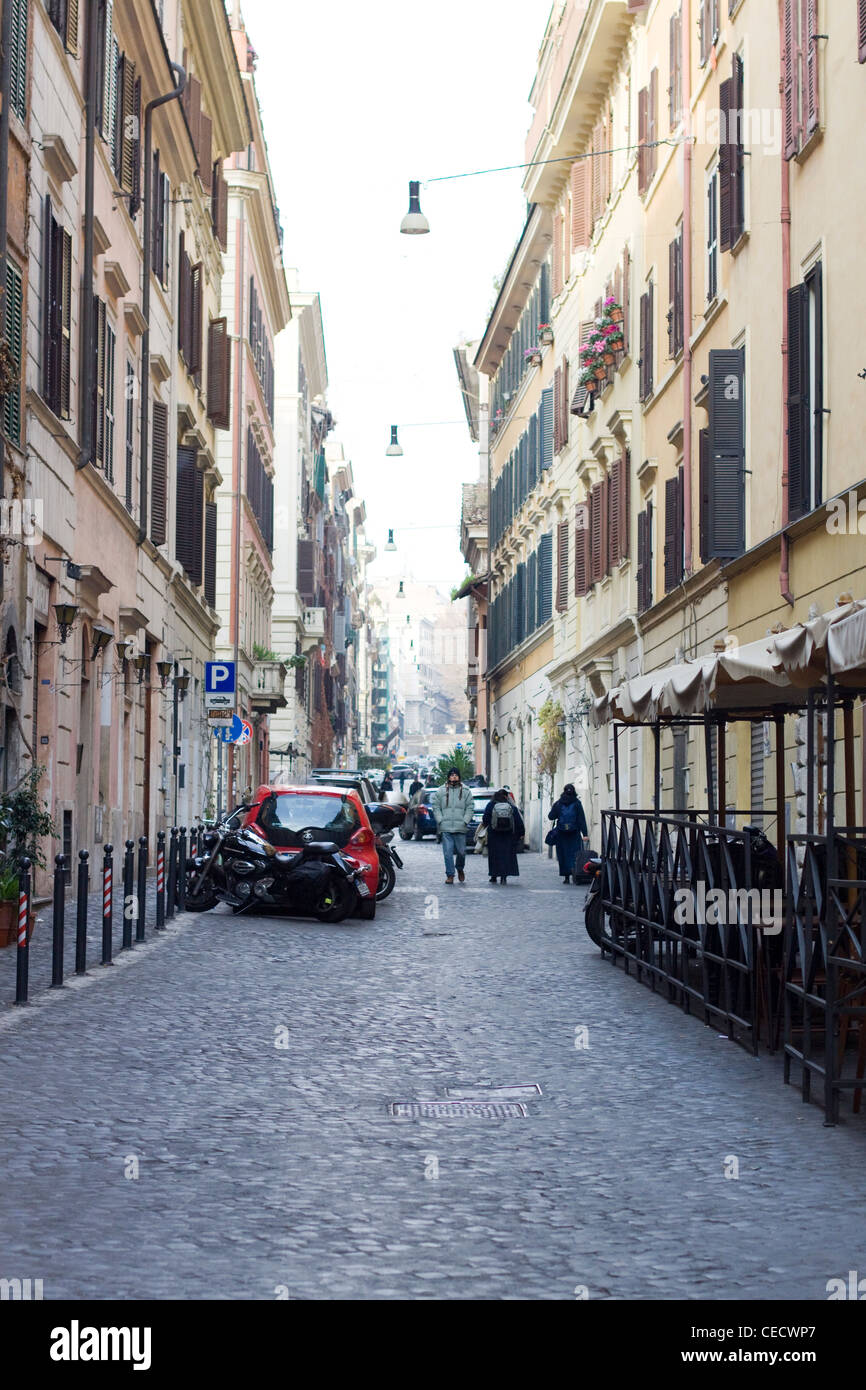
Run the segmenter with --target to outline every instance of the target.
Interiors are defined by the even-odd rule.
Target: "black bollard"
[[[135,845],[133,839],[128,839],[125,843],[125,849],[123,875],[122,936],[122,950],[132,949],[132,918],[136,908],[136,900],[134,892],[134,853]]]
[[[29,925],[31,882],[30,870],[32,862],[26,858],[22,862],[19,877],[18,914],[18,930],[16,960],[16,1004],[23,1005],[28,1003],[29,974]]]
[[[186,910],[185,894],[187,874],[187,833],[186,826],[181,826],[179,833],[177,879],[177,886],[176,890],[178,910],[182,912]]]
[[[59,988],[63,985],[65,907],[65,891],[66,879],[65,856],[61,853],[56,856],[53,889],[53,931],[52,954],[52,973],[51,988]]]
[[[148,851],[148,841],[146,836],[139,837],[137,911],[135,940],[140,942],[145,940],[146,903],[146,878]]]
[[[82,975],[86,973],[87,925],[89,879],[88,850],[80,850],[79,855],[77,886],[77,896],[75,974]]]
[[[161,830],[157,833],[156,882],[156,916],[155,927],[157,931],[164,929],[165,923],[165,832]]]
[[[113,846],[109,843],[104,846],[103,872],[102,933],[102,949],[101,962],[103,966],[112,964],[113,908]]]
[[[174,919],[176,908],[177,846],[177,827],[170,827],[170,839],[167,886],[167,901],[166,916],[170,919]]]

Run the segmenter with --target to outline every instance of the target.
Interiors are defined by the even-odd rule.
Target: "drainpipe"
[[[0,31],[0,42],[2,46],[2,56],[0,60],[0,94],[2,98],[2,109],[0,113],[0,293],[3,297],[0,301],[0,307],[6,307],[7,269],[7,219],[11,84],[12,5],[6,2],[2,7],[2,27]],[[4,497],[5,442],[3,435],[2,420],[0,420],[0,498]],[[22,351],[22,369],[24,365],[25,355]]]
[[[233,433],[234,478],[232,523],[231,586],[233,597],[230,624],[230,632],[237,683],[239,672],[239,642],[241,586],[242,524],[242,504],[241,495],[243,456],[244,380],[246,361],[244,329],[246,308],[245,301],[245,245],[246,225],[245,208],[242,202],[237,218],[235,230],[235,257],[237,268],[235,295],[235,317],[237,350],[234,356],[235,380],[235,401],[232,415]],[[228,792],[227,801],[231,799],[236,768],[235,745],[231,744],[227,748],[228,777]]]
[[[142,336],[141,363],[140,466],[139,527],[137,544],[141,545],[146,538],[148,521],[149,383],[149,322],[152,239],[152,114],[154,109],[181,96],[186,84],[186,72],[180,64],[172,62],[171,67],[176,79],[176,85],[172,90],[153,99],[145,107],[144,125],[143,251],[142,313],[145,325]]]
[[[86,11],[85,122],[85,143],[83,257],[80,312],[81,326],[79,413],[79,434],[81,446],[75,468],[81,469],[91,462],[93,454],[93,405],[95,362],[93,347],[93,272],[94,250],[94,173],[97,84],[97,0],[88,0]]]
[[[789,443],[787,427],[787,394],[789,337],[788,316],[788,293],[791,282],[790,255],[791,257],[790,168],[783,152],[781,160],[781,210],[780,214],[782,243],[782,301],[781,308],[782,330],[781,354],[782,362],[782,522],[780,542],[780,594],[793,607],[794,599],[790,591],[789,560],[789,540],[786,529],[789,521]],[[785,17],[783,0],[779,0],[778,9],[780,45],[780,101],[784,99],[785,43]]]
[[[691,39],[690,6],[686,4],[681,9],[681,46],[683,145],[683,305],[683,501],[684,525],[684,570],[687,575],[692,572],[692,353],[690,342],[692,327],[692,184],[693,156],[691,127]]]

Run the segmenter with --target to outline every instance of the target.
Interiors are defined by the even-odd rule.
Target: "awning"
[[[833,609],[774,637],[774,665],[798,686],[807,688],[820,684],[827,672],[828,654],[834,675],[838,676],[841,684],[866,686],[866,600],[855,600],[838,605]]]

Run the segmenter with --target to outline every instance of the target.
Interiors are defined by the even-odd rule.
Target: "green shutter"
[[[11,357],[20,373],[22,350],[22,277],[17,268],[7,259],[4,333]],[[3,419],[3,429],[7,438],[14,443],[20,443],[20,412],[21,392],[20,382],[2,399]]]
[[[12,29],[10,62],[11,70],[10,92],[12,108],[22,121],[26,121],[26,74],[28,11],[28,0],[11,0],[12,11],[11,24]]]

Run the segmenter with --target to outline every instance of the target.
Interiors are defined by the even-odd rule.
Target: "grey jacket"
[[[457,788],[451,788],[446,783],[439,787],[434,796],[432,806],[438,830],[454,833],[465,833],[474,816],[474,801],[470,789],[461,783]]]

